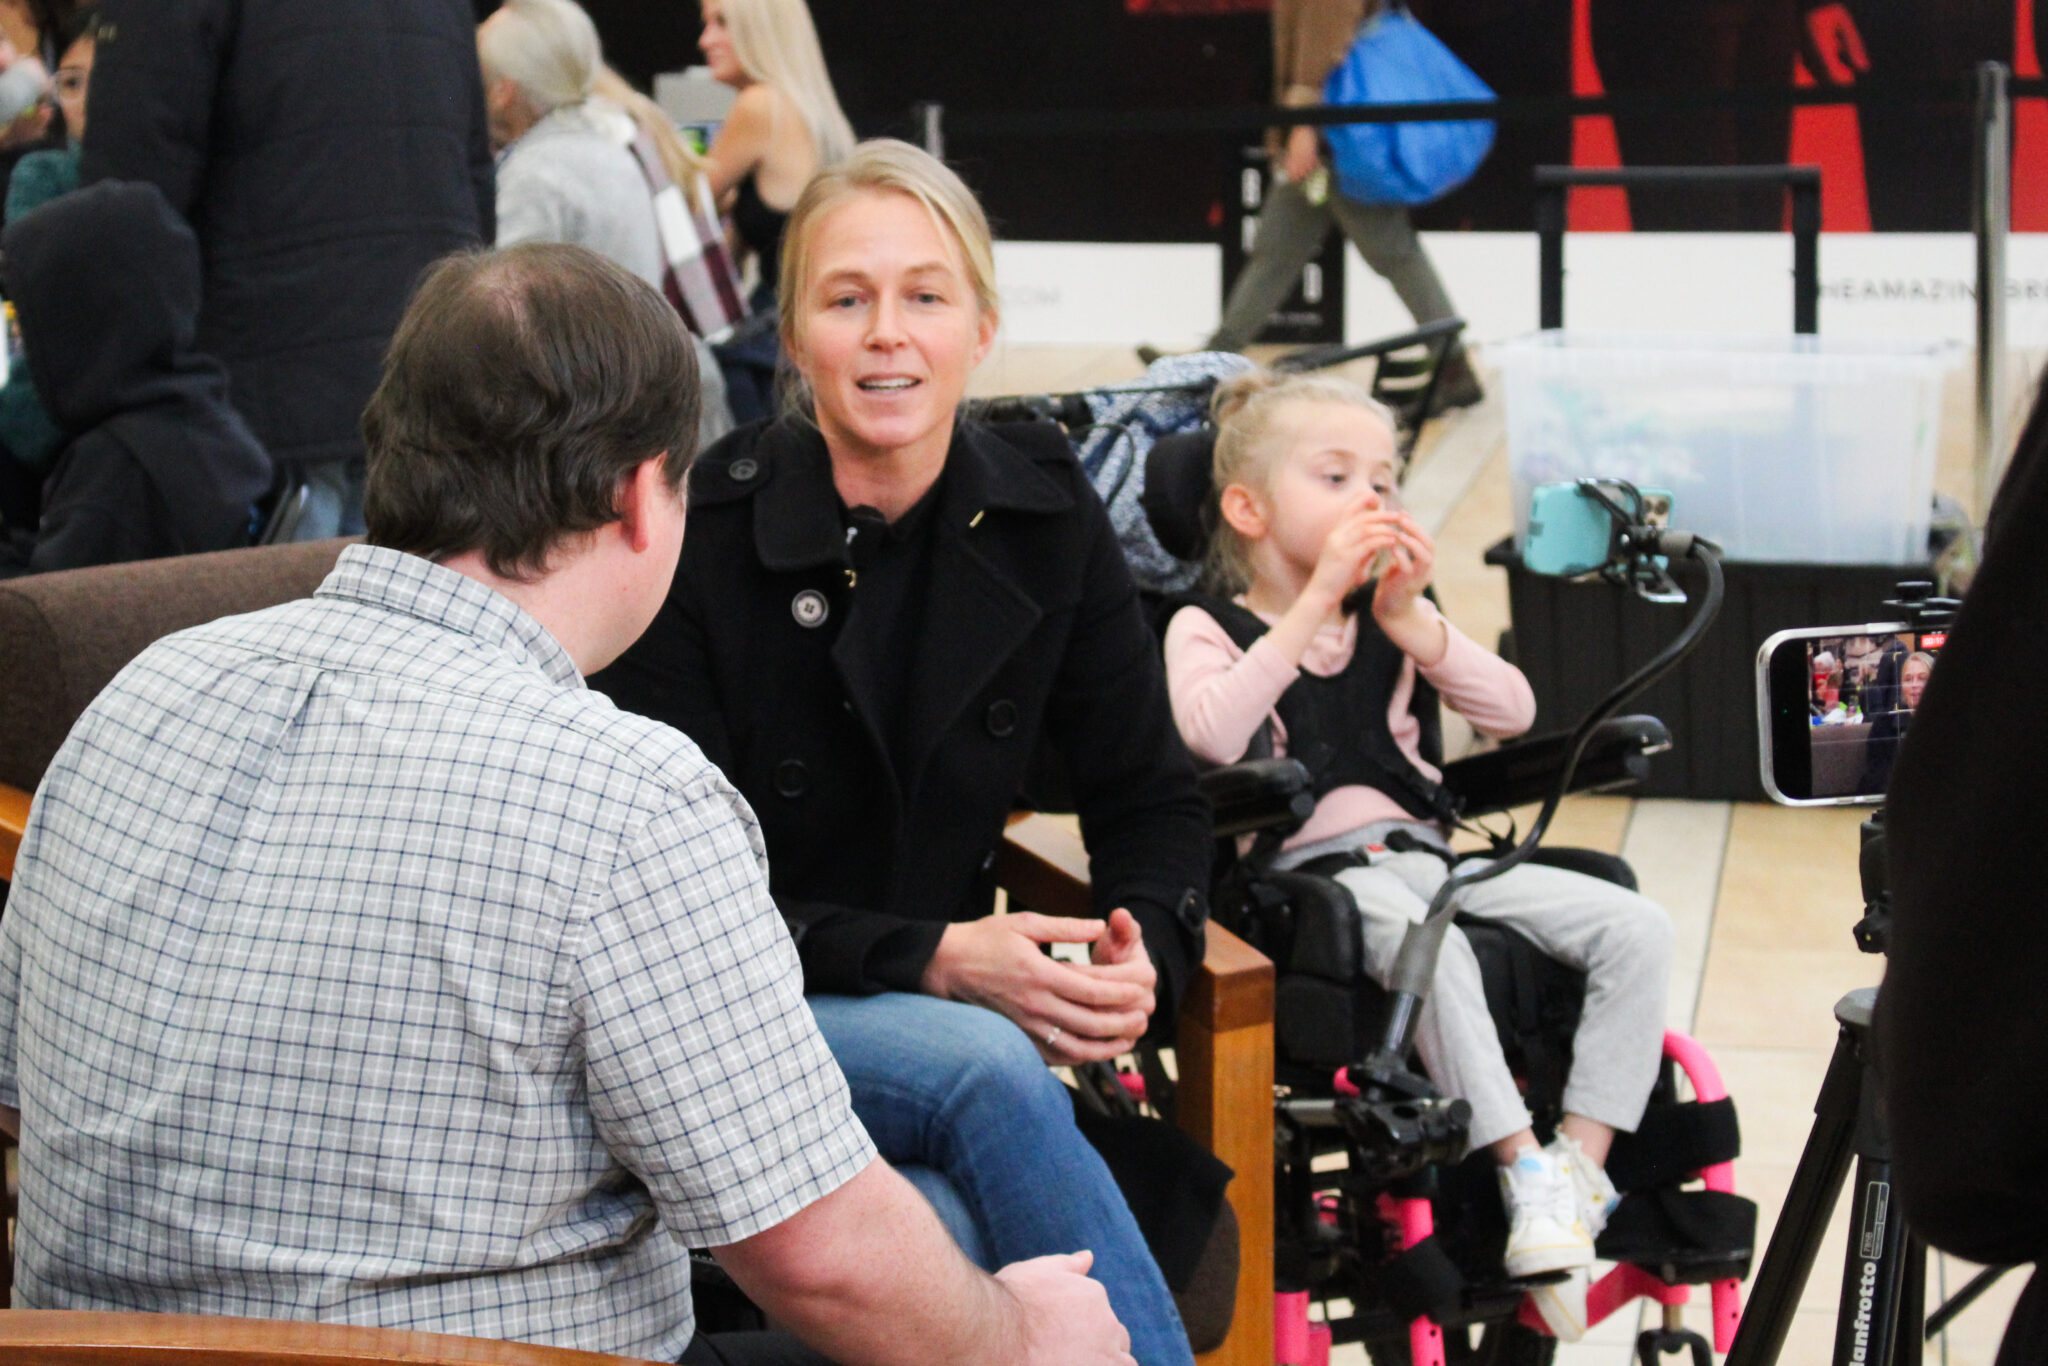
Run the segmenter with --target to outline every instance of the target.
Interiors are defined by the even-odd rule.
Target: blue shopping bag
[[[1356,201],[1379,204],[1424,204],[1445,195],[1473,176],[1492,146],[1495,126],[1491,120],[1329,125],[1325,131],[1340,192]],[[1397,2],[1365,21],[1347,54],[1325,83],[1324,98],[1328,104],[1365,105],[1492,99],[1495,93]]]

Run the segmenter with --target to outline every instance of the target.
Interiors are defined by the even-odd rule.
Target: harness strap
[[[1708,1166],[1735,1159],[1741,1152],[1740,1130],[1732,1097],[1710,1102],[1686,1102],[1649,1106],[1634,1134],[1618,1134],[1605,1170],[1620,1190],[1644,1190],[1675,1185]]]
[[[1394,1257],[1382,1268],[1379,1287],[1388,1302],[1402,1318],[1411,1319],[1426,1315],[1442,1320],[1461,1306],[1467,1282],[1436,1236],[1432,1235]]]

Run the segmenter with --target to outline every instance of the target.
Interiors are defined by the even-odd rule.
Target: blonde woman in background
[[[737,90],[739,95],[706,155],[712,185],[730,214],[736,239],[756,259],[758,280],[751,303],[761,313],[775,301],[783,230],[790,210],[814,173],[843,159],[854,147],[854,135],[832,88],[815,29],[803,0],[703,0],[700,45],[713,78]]]

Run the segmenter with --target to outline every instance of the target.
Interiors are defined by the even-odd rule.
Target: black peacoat
[[[1160,975],[1158,1024],[1169,1022],[1202,943],[1210,849],[1209,816],[1170,712],[1161,661],[1104,509],[1055,425],[958,426],[931,512],[931,557],[916,658],[906,670],[873,657],[882,626],[864,619],[824,440],[806,421],[785,419],[736,431],[700,457],[691,473],[686,541],[672,591],[654,625],[618,663],[590,680],[622,706],[681,728],[738,787],[762,821],[773,893],[796,938],[809,990],[853,994],[916,989],[945,925],[992,912],[995,850],[1041,739],[1063,758],[1090,855],[1097,911],[1130,908]],[[901,769],[885,744],[877,694],[893,678],[908,679]]]

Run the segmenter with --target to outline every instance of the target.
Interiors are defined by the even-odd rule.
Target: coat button
[[[806,765],[801,760],[787,759],[778,764],[774,771],[774,786],[777,794],[785,798],[799,798],[808,791],[808,773]]]
[[[824,594],[815,589],[805,589],[794,596],[791,605],[792,616],[799,625],[808,629],[821,626],[829,615],[829,603]]]
[[[1010,737],[1017,730],[1019,717],[1015,703],[1008,699],[999,699],[988,706],[985,718],[986,729],[995,738],[1002,739]]]
[[[728,467],[728,475],[735,483],[745,483],[755,478],[759,471],[759,464],[751,457],[743,457],[732,462]]]

